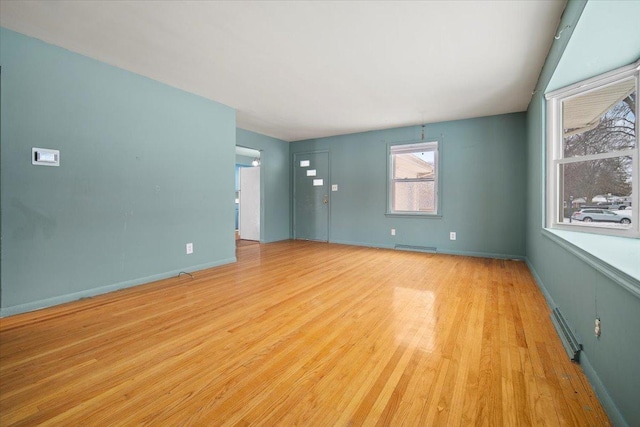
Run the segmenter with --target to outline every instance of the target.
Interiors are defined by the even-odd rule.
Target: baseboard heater
[[[437,248],[435,247],[418,246],[408,245],[395,245],[395,249],[397,250],[412,251],[416,252],[433,253],[437,253]]]
[[[559,308],[555,308],[552,312],[551,318],[564,347],[570,359],[574,362],[579,363],[580,352],[582,349],[582,345],[577,340],[575,336],[572,332],[560,311]]]

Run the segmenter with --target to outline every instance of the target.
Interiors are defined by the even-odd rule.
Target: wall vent
[[[551,318],[553,323],[565,349],[570,359],[574,362],[579,363],[580,352],[582,349],[582,345],[577,340],[575,336],[572,332],[560,311],[559,308],[555,308],[552,312]]]
[[[397,250],[412,251],[416,252],[433,253],[437,253],[437,248],[435,247],[420,246],[408,245],[395,245],[395,249]]]

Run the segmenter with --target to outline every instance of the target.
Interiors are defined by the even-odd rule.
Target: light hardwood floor
[[[166,426],[204,425],[327,426],[386,425],[439,426],[610,425],[608,420],[579,366],[570,362],[552,326],[545,302],[524,262],[405,252],[297,241],[238,247],[238,263],[169,279],[36,312],[2,319],[0,329],[0,425],[113,426],[149,425]]]

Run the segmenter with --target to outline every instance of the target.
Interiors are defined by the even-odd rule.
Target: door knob
[[[323,197],[323,204],[326,204],[324,205],[328,204],[328,196],[325,194]]]

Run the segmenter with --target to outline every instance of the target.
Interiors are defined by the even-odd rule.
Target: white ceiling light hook
[[[558,33],[558,34],[553,37],[557,40],[559,40],[560,39],[562,32],[566,29],[570,28],[571,26],[572,25],[567,25],[561,29]]]

